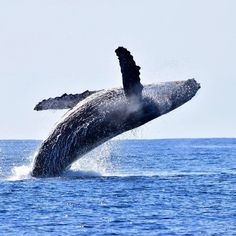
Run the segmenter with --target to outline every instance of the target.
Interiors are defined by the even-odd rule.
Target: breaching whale
[[[154,119],[175,109],[190,100],[197,92],[200,86],[194,79],[189,79],[185,81],[176,81],[153,84],[143,86],[140,82],[139,72],[140,68],[135,62],[129,51],[123,47],[119,47],[116,51],[120,64],[123,82],[123,88],[117,88],[108,90],[92,91],[86,91],[82,94],[72,95],[65,94],[60,97],[52,98],[43,101],[36,105],[35,110],[58,109],[62,109],[71,108],[53,130],[42,144],[35,158],[32,172],[32,176],[37,177],[47,177],[58,176],[76,160],[96,147],[110,139],[122,133],[140,126]]]

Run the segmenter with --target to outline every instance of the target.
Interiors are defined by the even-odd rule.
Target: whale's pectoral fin
[[[118,57],[120,64],[123,82],[123,86],[125,94],[127,98],[135,98],[139,100],[143,99],[142,98],[142,91],[143,87],[141,83],[140,82],[140,76],[139,78],[140,72],[139,73],[140,67],[136,65],[135,61],[134,61],[133,57],[128,50],[122,47],[118,47],[115,51]]]
[[[45,99],[38,103],[34,108],[34,110],[39,111],[43,110],[56,109],[70,109],[74,107],[79,102],[83,100],[92,94],[97,92],[99,91],[91,91],[87,90],[82,93],[78,94],[63,94],[62,96],[53,98]]]

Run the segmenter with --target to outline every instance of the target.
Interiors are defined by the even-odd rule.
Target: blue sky
[[[118,46],[125,46],[132,52],[137,64],[141,66],[141,78],[143,84],[163,81],[182,80],[195,77],[201,84],[202,88],[193,100],[176,110],[145,125],[137,131],[135,136],[129,134],[122,137],[137,138],[224,137],[236,137],[236,129],[235,125],[236,115],[235,103],[236,99],[236,26],[236,1],[198,0],[199,1],[183,0],[175,1],[141,0],[88,0],[84,1],[74,0],[21,0],[11,1],[0,1],[0,104],[1,108],[0,125],[0,139],[17,139],[25,138],[40,139],[46,137],[54,123],[65,113],[61,111],[34,112],[33,108],[37,102],[45,98],[57,96],[66,93],[78,93],[87,89],[91,90],[121,86],[121,77],[119,64],[114,52]]]

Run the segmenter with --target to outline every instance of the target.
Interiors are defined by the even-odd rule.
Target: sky
[[[119,46],[124,46],[130,50],[136,62],[141,68],[141,82],[145,84],[176,80],[183,80],[194,78],[201,83],[201,88],[197,94],[192,100],[181,107],[161,117],[154,120],[134,131],[122,136],[124,138],[149,138],[153,139],[168,138],[236,137],[236,105],[236,26],[236,1],[196,0],[85,0],[16,0],[8,1],[0,0],[0,105],[1,109],[0,124],[0,139],[42,139],[46,137],[55,123],[66,111],[49,111],[39,112],[33,111],[34,106],[42,99],[61,95],[65,93],[79,93],[85,90],[107,89],[122,86],[121,74],[118,61],[114,51]]]

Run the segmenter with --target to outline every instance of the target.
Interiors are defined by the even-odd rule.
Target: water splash
[[[11,181],[15,181],[20,180],[33,178],[31,176],[32,165],[30,164],[31,165],[27,165],[17,166],[13,167],[11,171],[11,176],[7,178],[7,179]]]
[[[91,177],[104,176],[108,176],[111,174],[109,170],[113,169],[110,159],[112,151],[112,149],[114,146],[114,142],[108,142],[95,149],[81,158],[72,165],[71,168],[63,173],[63,176],[80,177]]]
[[[35,154],[27,158],[26,164],[18,166],[14,166],[12,167],[10,176],[7,177],[8,180],[13,181],[21,180],[26,179],[30,179],[32,178],[31,173],[33,166],[34,157],[38,154],[37,153],[36,151]]]
[[[62,177],[92,177],[105,176],[109,176],[112,174],[108,171],[115,168],[115,164],[113,167],[110,161],[110,156],[112,151],[112,147],[114,147],[114,142],[107,142],[84,156],[73,164],[70,169],[66,170],[62,175]],[[28,164],[17,166],[13,166],[11,170],[10,176],[5,177],[10,181],[14,181],[33,178],[31,175],[32,167],[33,169],[34,158],[37,154],[37,152],[33,155],[28,158]]]

